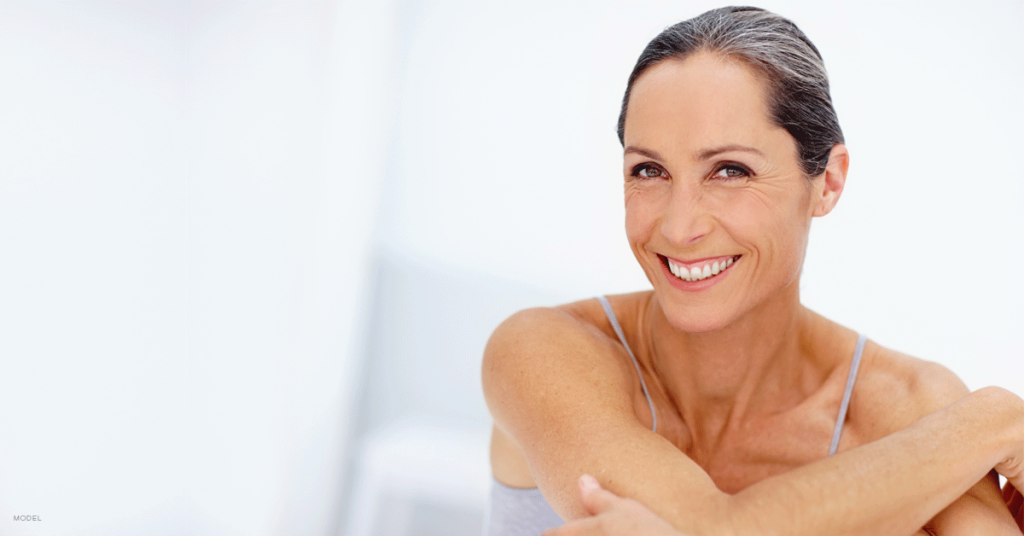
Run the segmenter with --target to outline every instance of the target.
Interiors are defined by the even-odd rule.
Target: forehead
[[[788,137],[786,131],[772,123],[768,115],[764,85],[752,69],[741,63],[718,54],[699,53],[683,60],[670,59],[653,66],[636,80],[630,94],[625,125],[625,144],[666,150],[738,144],[753,146],[774,145],[780,133]]]

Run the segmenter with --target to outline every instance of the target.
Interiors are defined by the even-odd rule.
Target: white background
[[[0,533],[14,535],[172,534],[261,535],[334,534],[346,431],[373,251],[393,250],[441,270],[484,274],[539,288],[568,300],[647,287],[628,249],[622,228],[621,151],[613,130],[626,77],[644,44],[665,26],[719,5],[706,2],[516,1],[0,2],[0,518]],[[1024,1],[969,2],[770,2],[759,4],[795,20],[821,50],[832,78],[833,98],[853,156],[849,180],[837,210],[814,226],[802,284],[805,304],[885,345],[945,364],[974,389],[995,383],[1024,395],[1021,256],[1024,124]],[[18,514],[39,515],[42,522],[12,522]]]

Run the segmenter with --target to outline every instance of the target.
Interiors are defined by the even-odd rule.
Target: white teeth
[[[677,272],[680,278],[687,281],[691,281],[690,275],[688,270],[681,266],[677,265]]]
[[[713,263],[705,265],[701,268],[695,267],[688,269],[678,264],[671,260],[668,260],[668,266],[671,273],[682,280],[689,281],[700,281],[721,273],[734,263],[734,258],[730,257],[723,261],[716,261]]]

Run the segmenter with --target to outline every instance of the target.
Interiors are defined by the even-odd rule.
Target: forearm
[[[930,520],[926,526],[932,534],[943,536],[958,536],[978,534],[989,536],[1021,536],[1021,531],[1017,526],[999,487],[998,474],[991,472],[971,489]],[[1024,428],[1024,421],[1020,424]]]
[[[1024,444],[1024,400],[1002,389],[984,389],[922,419],[907,429],[874,442],[755,484],[729,499],[728,520],[724,520],[734,534],[782,535],[836,535],[911,534],[974,485],[994,466]]]

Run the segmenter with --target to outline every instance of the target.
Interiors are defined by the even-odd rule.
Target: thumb
[[[589,474],[585,474],[579,478],[578,484],[582,503],[587,512],[591,515],[597,515],[602,513],[611,508],[615,501],[621,500],[611,492],[603,489],[595,478]]]

